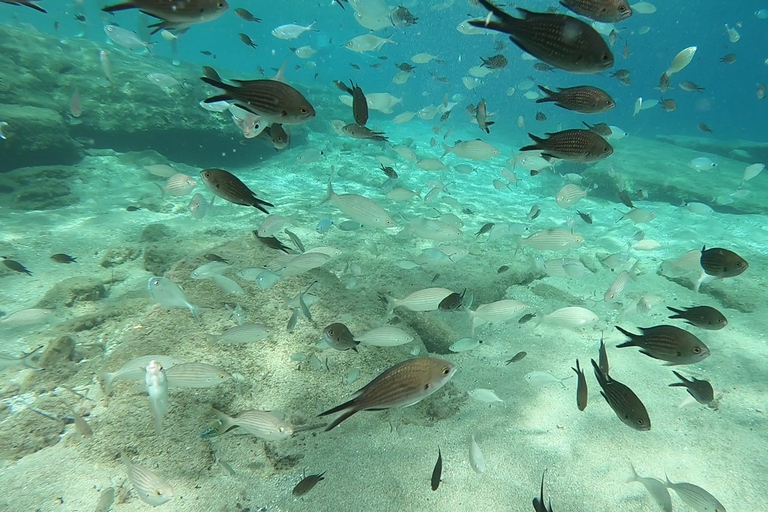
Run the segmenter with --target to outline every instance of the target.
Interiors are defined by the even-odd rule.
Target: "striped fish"
[[[527,245],[540,250],[551,250],[553,251],[566,250],[580,246],[584,243],[584,238],[569,231],[556,229],[550,229],[535,233],[524,239],[520,239],[519,245]]]
[[[670,495],[665,484],[656,478],[648,477],[641,477],[637,474],[633,465],[631,464],[632,475],[627,482],[638,482],[643,485],[656,503],[666,512],[672,512],[673,509]]]
[[[437,310],[440,304],[446,297],[454,292],[444,288],[427,288],[415,292],[402,299],[397,299],[390,296],[383,296],[387,303],[388,310],[388,314],[398,307],[403,307],[409,310],[420,312]]]
[[[725,508],[716,498],[703,488],[686,482],[676,483],[671,482],[667,476],[666,481],[666,487],[674,490],[682,500],[693,509],[698,512],[726,512]]]
[[[292,425],[274,414],[265,411],[251,410],[241,412],[238,416],[233,418],[222,412],[214,409],[215,414],[220,423],[218,430],[219,436],[235,427],[239,427],[245,431],[259,438],[270,441],[282,440],[289,438],[293,435],[294,430]]]
[[[593,366],[595,375],[602,389],[601,394],[606,400],[620,420],[627,425],[639,431],[646,431],[651,429],[651,424],[649,416],[643,403],[631,389],[625,385],[613,379],[609,376],[603,373],[598,364],[593,358],[591,362]]]
[[[660,325],[648,328],[640,328],[642,334],[634,334],[618,326],[615,328],[631,339],[617,346],[617,348],[634,347],[639,347],[641,353],[663,361],[667,361],[667,365],[690,364],[698,363],[710,355],[709,349],[698,337],[687,331],[671,325]]]
[[[202,77],[201,80],[210,85],[224,90],[224,94],[205,99],[204,103],[214,103],[220,101],[233,101],[240,107],[252,113],[260,116],[269,123],[277,123],[285,125],[302,124],[315,117],[316,113],[314,108],[306,98],[297,90],[291,86],[281,81],[268,79],[250,80],[231,80],[238,85],[234,86],[208,77]]]
[[[169,388],[204,388],[213,387],[231,378],[230,374],[224,370],[215,366],[205,363],[191,363],[182,363],[172,367],[164,369]]]
[[[544,139],[529,133],[529,137],[533,140],[534,144],[521,147],[520,151],[540,150],[542,156],[583,163],[595,162],[610,156],[613,152],[613,148],[603,137],[592,131],[584,129],[570,129],[547,134],[548,138]]]
[[[127,469],[128,477],[140,499],[151,506],[158,506],[164,504],[174,497],[174,493],[170,484],[163,478],[151,471],[141,466],[132,463],[124,452],[121,452],[121,459]]]
[[[395,226],[395,222],[383,208],[374,201],[361,195],[355,194],[336,194],[333,189],[332,185],[332,181],[335,171],[333,171],[327,185],[327,195],[323,202],[329,202],[350,218],[357,221],[366,226],[376,228],[386,228]]]

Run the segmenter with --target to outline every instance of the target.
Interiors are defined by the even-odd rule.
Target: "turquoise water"
[[[723,12],[718,6],[656,5],[657,11],[619,22],[615,68],[632,72],[628,87],[608,76],[539,71],[502,35],[460,35],[455,26],[486,11],[463,2],[406,4],[419,23],[374,32],[393,41],[376,52],[354,53],[342,45],[368,31],[354,22],[350,4],[285,3],[269,9],[258,3],[233,4],[219,20],[193,26],[178,39],[178,66],[167,41],[156,34],[151,52],[128,50],[106,42],[102,24],[115,22],[132,31],[147,22],[131,11],[108,17],[95,6],[41,1],[49,14],[0,3],[0,118],[7,138],[0,141],[0,254],[27,266],[32,277],[0,265],[0,353],[16,359],[42,345],[41,355],[2,365],[1,502],[8,510],[93,510],[103,490],[115,488],[114,510],[145,510],[119,454],[167,479],[174,492],[166,510],[530,510],[546,469],[545,493],[556,510],[660,510],[643,486],[628,482],[631,462],[641,476],[695,484],[715,496],[728,510],[761,510],[765,505],[765,248],[764,172],[743,181],[746,167],[767,162],[765,102],[756,96],[757,85],[766,82],[765,25],[756,2]],[[314,105],[316,118],[291,128],[291,144],[278,152],[269,141],[246,139],[227,113],[209,113],[197,103],[218,92],[200,83],[201,65],[213,66],[224,78],[271,78],[287,55],[286,79]],[[229,170],[269,203],[307,250],[332,254],[321,266],[262,289],[253,278],[257,266],[280,273],[291,257],[259,243],[254,236],[266,215],[218,198],[200,220],[187,209],[193,194],[213,197],[198,175],[207,166]],[[444,359],[457,367],[456,375],[436,393],[412,407],[356,414],[328,433],[321,413],[343,402],[387,368],[417,355]],[[107,394],[100,375],[150,353],[212,365],[232,376],[214,387],[171,389],[161,434],[156,434],[144,380],[117,381]],[[532,134],[581,127],[581,122],[606,122],[629,135],[610,139],[615,153],[595,164],[561,162],[533,176],[516,155]],[[635,332],[661,323],[683,327],[706,343],[712,355],[696,364],[671,367],[619,344],[626,339],[613,326]],[[473,331],[467,312],[395,310],[390,316],[380,294],[401,298],[432,286],[463,292],[470,309],[508,298],[526,307]],[[352,113],[331,81],[353,79],[369,94],[388,93],[401,100],[388,114],[373,109],[367,127],[387,133],[389,144],[352,139],[334,131],[333,121],[352,122]],[[640,432],[622,424],[601,395],[589,363],[604,336],[613,378],[631,388],[647,407],[653,428]],[[618,106],[604,115],[578,114],[525,98],[537,83],[556,88],[585,84],[608,90]],[[249,409],[273,411],[295,428],[291,438],[268,442],[235,430],[215,437],[215,408],[232,415]],[[335,193],[360,194],[384,208],[397,226],[344,231],[336,227],[350,218],[324,199],[332,168]],[[358,346],[358,351],[336,351],[318,343],[326,326],[339,321],[357,335],[380,326],[397,326],[415,340],[396,347]],[[701,246],[730,248],[748,261],[746,273],[696,286]],[[657,100],[658,78],[678,51],[695,44],[698,48],[692,63],[672,78],[673,113],[654,106],[633,115],[636,99]],[[666,307],[714,306],[729,319],[726,328],[712,332],[669,319]],[[268,328],[267,338],[242,344],[215,343],[211,338],[237,325],[229,310],[240,305],[247,321]],[[151,276],[162,276],[181,286],[188,302],[199,308],[200,324],[185,307],[163,307],[147,290]],[[501,41],[510,65],[468,89],[461,81]],[[480,162],[444,154],[441,145],[477,137],[497,148],[498,155]],[[549,228],[583,238],[583,243],[562,251],[540,250],[521,240]],[[223,273],[243,289],[230,294],[213,280],[190,278],[212,253],[232,263]],[[671,370],[711,382],[716,401],[702,406],[677,387]],[[185,196],[162,191],[167,181],[145,168],[159,163],[198,180]],[[440,217],[462,232],[455,240],[439,241],[414,232],[420,222]],[[574,305],[591,311],[598,320],[568,327],[545,314]],[[622,218],[621,190],[656,217],[641,225]],[[311,24],[319,30],[290,41],[275,39],[270,30],[285,23]],[[464,109],[484,98],[492,115],[491,135],[480,130]],[[575,359],[586,372],[590,398],[585,412],[576,408]],[[447,169],[428,172],[403,156],[403,147],[443,162]],[[587,192],[585,198],[564,209],[555,198],[567,183]],[[290,493],[303,476],[325,472],[324,480],[302,498]],[[484,473],[472,469],[469,438],[473,433],[486,462]],[[603,299],[619,274],[636,270],[616,300]],[[392,185],[421,193],[402,203],[385,197]],[[439,446],[443,461],[442,482],[436,492],[429,488]],[[402,61],[417,67],[404,85],[391,81]],[[467,394],[477,388],[492,390],[504,403],[479,401]],[[289,301],[315,282],[306,296],[311,320]],[[92,438],[78,434],[70,407],[91,425]],[[264,21],[249,24],[234,15],[234,7],[245,7]],[[178,82],[163,89],[146,77],[150,73],[166,74]],[[467,336],[481,343],[464,353],[449,346]],[[287,48],[307,45],[319,51],[303,60]],[[709,158],[717,167],[698,171],[690,166],[696,158]],[[701,94],[678,89],[684,79],[705,87]],[[441,60],[413,65],[410,58],[428,52]],[[107,81],[99,52],[108,52],[113,78]],[[675,510],[695,509],[670,490]],[[400,175],[393,185],[379,167],[383,162]],[[49,256],[68,253],[78,262],[62,265]],[[73,90],[81,97],[81,116],[73,116]],[[250,34],[258,49],[241,44],[239,32]],[[395,116],[422,111],[422,115],[397,124]],[[554,382],[538,382],[532,372],[548,372]],[[730,42],[725,23],[740,33],[739,42]],[[717,60],[730,52],[739,56],[730,66]],[[496,224],[490,234],[475,235],[486,222]],[[335,222],[326,232],[316,229],[325,218]],[[545,10],[550,4],[532,1],[526,8]],[[276,238],[294,248],[282,227]],[[526,358],[506,364],[520,350]],[[592,215],[588,225],[576,211]]]

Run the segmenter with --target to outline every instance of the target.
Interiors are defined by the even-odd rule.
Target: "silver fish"
[[[452,363],[436,358],[423,357],[411,359],[395,365],[385,371],[356,393],[354,398],[340,405],[321,413],[320,416],[342,412],[341,416],[334,420],[326,429],[326,432],[334,428],[357,412],[365,410],[376,410],[410,406],[420,401],[434,393],[447,383],[455,375],[456,368]]]
[[[148,287],[150,295],[153,298],[160,304],[169,308],[188,308],[196,320],[200,323],[200,319],[198,314],[199,308],[189,302],[184,292],[179,285],[166,278],[153,276],[148,281]]]
[[[626,482],[638,482],[642,484],[656,503],[666,512],[672,512],[673,509],[670,495],[665,484],[656,478],[646,477],[641,477],[637,474],[633,465],[631,463],[631,468],[632,474]]]
[[[141,466],[133,464],[128,458],[126,454],[122,451],[121,458],[127,469],[129,479],[140,499],[151,506],[158,506],[164,504],[174,497],[174,493],[170,484],[163,478],[151,471]]]
[[[261,324],[244,324],[229,329],[220,335],[213,337],[215,341],[228,344],[243,344],[263,340],[269,336],[270,330],[265,326]]]
[[[164,416],[167,410],[168,388],[168,382],[163,368],[161,364],[153,360],[148,365],[146,368],[145,380],[146,390],[150,399],[150,403],[155,425],[155,430],[157,435],[162,434],[162,427]]]
[[[726,512],[725,508],[716,498],[703,488],[686,482],[676,483],[671,482],[667,476],[666,481],[667,488],[673,489],[683,501],[697,512]]]
[[[169,389],[184,388],[204,388],[213,387],[233,377],[229,373],[222,369],[210,364],[193,362],[191,363],[181,363],[165,370],[165,375]]]
[[[282,440],[289,438],[293,435],[294,430],[292,425],[275,415],[269,412],[253,410],[244,411],[233,418],[222,412],[214,409],[217,418],[221,423],[218,431],[220,435],[238,426],[245,431],[259,438],[270,441]]]

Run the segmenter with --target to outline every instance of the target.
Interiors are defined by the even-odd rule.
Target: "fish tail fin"
[[[503,21],[514,20],[515,18],[503,11],[495,5],[491,3],[487,0],[478,0],[481,5],[498,17]],[[484,24],[486,22],[481,22]]]
[[[387,309],[387,315],[393,314],[392,313],[394,309],[397,305],[396,303],[397,299],[388,295],[381,294],[380,297],[383,301],[385,301]]]
[[[154,184],[160,189],[161,193],[161,199],[164,199],[165,191],[163,187],[158,183],[155,182]]]
[[[111,392],[114,380],[115,374],[105,372],[101,372],[97,375],[103,380],[103,386],[105,395],[109,396]]]
[[[627,481],[627,483],[635,482],[638,481],[639,477],[631,461],[630,464],[630,468],[632,473],[630,477]]]
[[[218,80],[209,77],[205,76],[200,78],[201,80],[211,86],[222,89],[226,91],[234,90],[234,87],[228,84],[222,82]],[[208,102],[208,100],[205,101]]]
[[[273,80],[278,81],[285,83],[286,82],[285,77],[285,72],[290,57],[286,55],[286,57],[283,62],[283,63],[277,73],[273,79]]]
[[[220,423],[216,430],[218,435],[222,435],[228,431],[233,427],[234,419],[223,412],[213,408],[214,413],[216,417]]]
[[[604,388],[607,383],[608,379],[607,377],[600,368],[597,362],[593,359],[591,359],[591,363],[593,367],[595,376],[601,388]],[[604,392],[603,394],[604,398],[605,396]]]
[[[136,6],[131,2],[126,2],[118,4],[104,7],[100,10],[110,13],[126,10],[136,8]]]
[[[536,86],[544,93],[548,96],[541,98],[540,98],[535,101],[535,103],[539,103],[556,101],[554,97],[553,99],[554,92],[541,85]]]
[[[356,397],[350,400],[319,414],[318,416],[324,416],[344,411],[342,415],[332,422],[326,429],[327,432],[334,428],[360,410],[355,405]]]
[[[450,153],[453,152],[453,148],[444,143],[441,143],[442,146],[444,150],[443,156],[442,154],[441,157],[439,158],[441,158]]]
[[[359,411],[354,408],[347,411],[332,422],[325,430],[326,432],[331,430],[353,415]]]
[[[682,310],[667,306],[667,309],[671,311],[676,314],[669,317],[667,317],[671,319],[682,318],[680,315],[684,312]]]
[[[529,137],[534,141],[534,144],[528,145],[520,148],[521,153],[522,151],[539,150],[544,149],[544,146],[542,144],[545,140],[531,133],[528,133]]]

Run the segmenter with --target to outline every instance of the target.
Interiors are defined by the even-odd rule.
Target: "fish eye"
[[[693,351],[695,354],[699,354],[701,352],[701,348],[699,347],[695,347],[693,350]]]
[[[610,59],[610,58],[609,54],[605,53],[604,52],[601,57],[603,61],[609,61]]]
[[[276,429],[281,433],[285,431],[285,428],[282,426],[280,426]]]
[[[637,420],[638,424],[643,425],[645,424],[644,419],[641,418]]]
[[[442,369],[442,373],[445,375],[449,374],[450,373],[450,369],[447,367],[443,367]]]
[[[223,1],[219,1],[217,5],[218,5],[219,8],[223,8],[224,7],[224,3]]]
[[[626,7],[622,5],[623,6],[619,6],[618,9],[620,13],[624,13],[626,11]]]

